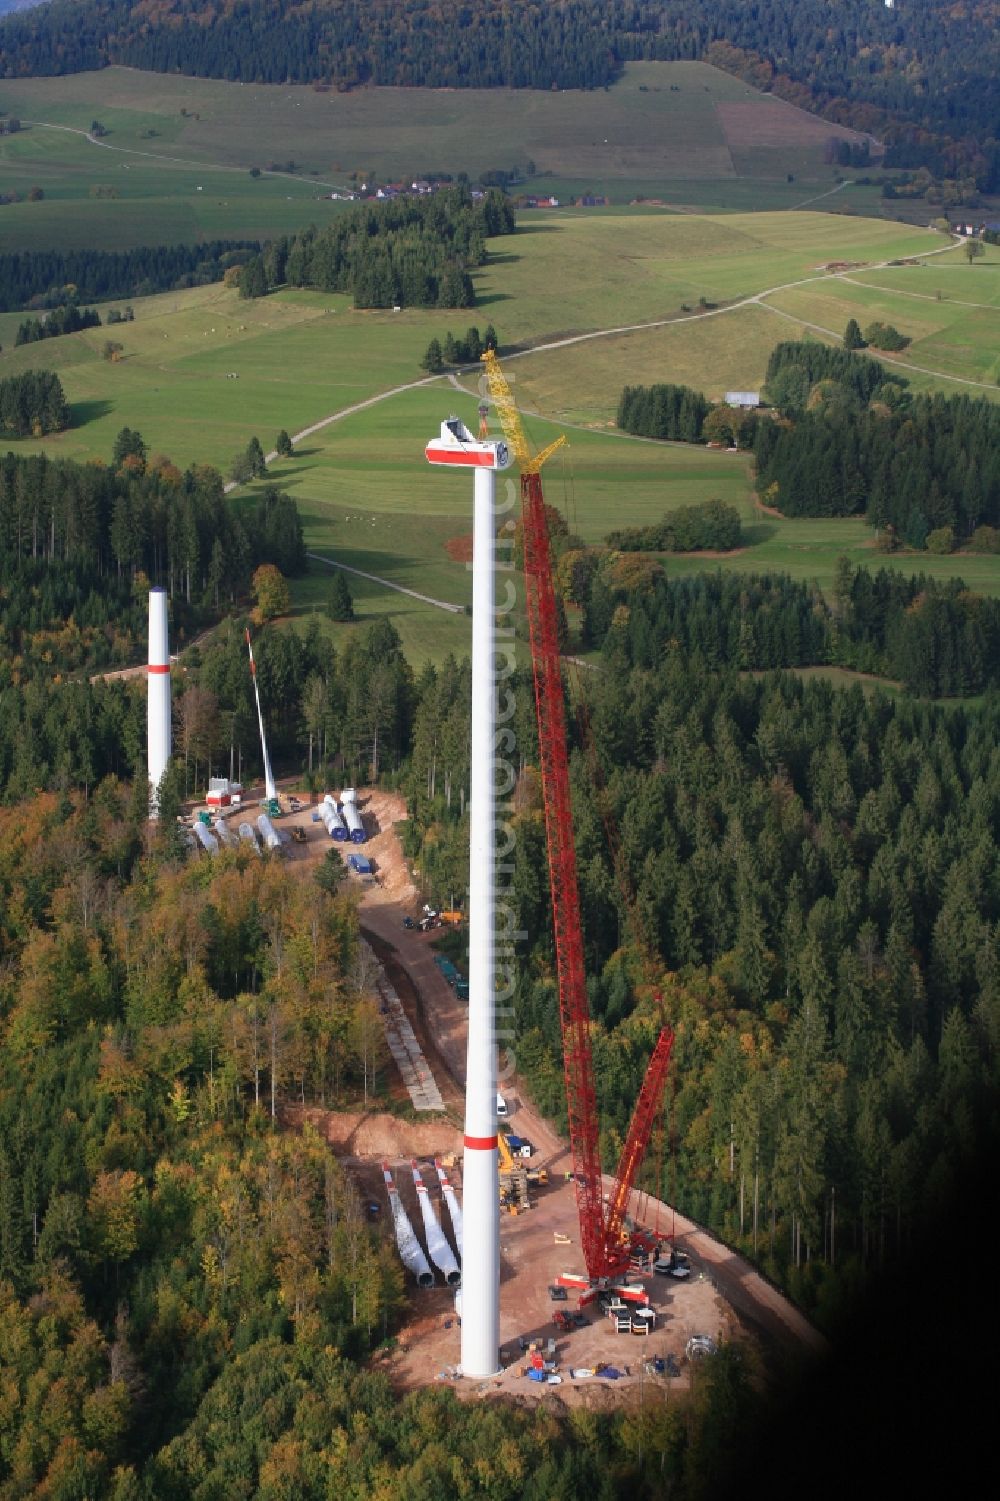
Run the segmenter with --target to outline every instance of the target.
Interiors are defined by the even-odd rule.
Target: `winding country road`
[[[816,282],[842,278],[835,273],[822,273],[779,284],[720,307],[689,314],[602,329],[546,341],[504,357],[504,363],[594,340],[723,316],[738,309],[757,304],[778,315],[836,338],[841,337],[833,331],[803,320],[770,305],[765,299],[780,292]],[[343,408],[296,433],[291,440],[294,444],[356,413],[411,390],[447,380],[458,390],[471,395],[454,372],[442,372],[395,386],[362,401]],[[309,553],[318,561],[377,583],[384,588],[413,597],[433,607],[453,613],[464,614],[464,607],[421,594],[384,577],[369,573],[320,555]],[[962,384],[988,388],[988,383],[947,375],[893,358],[891,364]],[[956,236],[953,241],[912,259],[922,259],[942,254],[962,241]],[[609,432],[603,435],[623,440],[662,444],[660,440],[642,438],[618,432]],[[870,266],[869,270],[887,269],[891,264],[889,260]],[[580,431],[593,431],[579,424],[561,423]],[[273,449],[264,459],[269,464],[278,456]],[[522,409],[527,414],[553,421],[542,414]],[[238,487],[235,481],[224,486],[227,492]]]

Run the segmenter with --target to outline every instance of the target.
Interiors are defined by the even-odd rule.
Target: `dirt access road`
[[[381,884],[362,888],[360,915],[362,929],[409,979],[421,1013],[432,1060],[435,1049],[450,1076],[461,1086],[464,1082],[467,1011],[434,964],[433,935],[403,928],[403,916],[420,914],[420,897],[407,872],[395,826],[406,817],[405,802],[396,795],[373,790],[366,805],[379,832],[366,848],[374,858]],[[766,1281],[750,1264],[684,1216],[643,1196],[644,1219],[656,1214],[663,1226],[674,1226],[677,1241],[686,1248],[742,1322],[753,1328],[766,1343],[785,1353],[824,1353],[828,1346],[824,1338],[778,1290]],[[537,1162],[546,1166],[554,1183],[573,1166],[568,1146],[536,1111],[516,1078],[504,1089],[515,1130],[534,1144]],[[556,1259],[554,1270],[579,1268],[579,1234]],[[552,1197],[552,1190],[539,1194],[539,1206],[525,1221],[549,1219],[539,1211]],[[503,1239],[514,1241],[514,1223],[504,1220]],[[679,1284],[678,1293],[686,1291],[686,1284]]]
[[[613,1395],[597,1381],[567,1382],[558,1389],[530,1383],[520,1376],[520,1340],[557,1338],[562,1369],[592,1366],[600,1360],[630,1368],[624,1384],[637,1380],[644,1355],[683,1355],[685,1341],[692,1332],[735,1337],[753,1330],[765,1351],[780,1356],[823,1351],[826,1343],[789,1302],[744,1260],[666,1204],[644,1200],[641,1220],[690,1253],[695,1274],[688,1283],[652,1276],[648,1287],[660,1320],[649,1342],[614,1335],[598,1315],[567,1337],[554,1329],[548,1288],[559,1272],[583,1270],[569,1146],[538,1113],[516,1078],[503,1087],[514,1128],[535,1146],[534,1164],[548,1169],[549,1185],[536,1191],[531,1213],[501,1219],[502,1278],[501,1335],[508,1357],[498,1390],[534,1397],[558,1390],[562,1400],[590,1405]],[[407,870],[397,830],[407,813],[402,797],[363,787],[358,796],[368,837],[364,848],[375,874],[366,880],[351,872],[347,879],[357,899],[362,930],[390,975],[445,1100],[445,1115],[431,1121],[409,1121],[399,1115],[373,1111],[357,1113],[287,1110],[282,1114],[290,1126],[307,1115],[356,1177],[367,1198],[382,1200],[381,1160],[393,1163],[398,1188],[416,1222],[420,1219],[409,1171],[410,1159],[460,1153],[466,1056],[467,1012],[434,963],[433,935],[403,928],[403,917],[420,915],[422,901]],[[449,1290],[413,1295],[410,1317],[388,1367],[394,1383],[405,1389],[442,1377],[459,1363],[458,1327]],[[285,846],[285,858],[307,878],[332,846],[307,797],[294,810],[283,785],[281,828],[301,827],[306,840]],[[470,1396],[481,1388],[458,1382],[456,1389]],[[403,1081],[393,1076],[392,1087],[404,1099]],[[251,798],[235,819],[256,811]],[[437,1203],[436,1174],[426,1175]],[[460,1188],[460,1167],[452,1175]]]

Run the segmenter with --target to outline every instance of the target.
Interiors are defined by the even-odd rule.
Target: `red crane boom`
[[[590,1277],[605,1275],[605,1233],[596,1100],[589,1032],[589,1017],[572,818],[557,615],[548,533],[540,474],[528,472],[521,477],[524,565],[549,865],[568,1117],[584,1260]]]
[[[604,1208],[596,1096],[592,1061],[568,765],[567,740],[555,586],[540,469],[561,438],[540,454],[532,455],[513,398],[493,350],[483,355],[490,391],[508,441],[520,465],[525,578],[550,879],[567,1106],[582,1245],[587,1274],[592,1283],[619,1273],[628,1266],[628,1250],[623,1234],[625,1209],[646,1147],[666,1077],[673,1040],[672,1030],[662,1029],[642,1087],[623,1150],[607,1213]]]
[[[671,1029],[661,1031],[642,1087],[620,1161],[607,1216],[604,1209],[599,1149],[597,1108],[592,1061],[568,765],[567,742],[556,601],[543,492],[538,470],[530,470],[521,476],[524,565],[551,890],[568,1117],[584,1260],[590,1279],[605,1278],[628,1268],[628,1253],[622,1237],[624,1215],[638,1169],[645,1152],[666,1077],[673,1040]]]
[[[613,1189],[607,1208],[605,1238],[608,1261],[616,1258],[627,1260],[627,1248],[623,1233],[625,1214],[637,1171],[645,1155],[658,1109],[662,1100],[674,1038],[673,1031],[665,1028],[661,1031],[649,1063],[620,1159]]]

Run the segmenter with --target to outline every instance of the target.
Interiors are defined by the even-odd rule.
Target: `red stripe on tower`
[[[477,1150],[494,1150],[497,1146],[497,1136],[478,1137],[467,1135],[464,1136],[464,1144],[466,1148]]]

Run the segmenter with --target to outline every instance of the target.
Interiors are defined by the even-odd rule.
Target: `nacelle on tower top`
[[[507,444],[502,440],[480,441],[474,438],[459,417],[451,417],[441,424],[440,436],[427,444],[425,454],[428,461],[433,464],[502,470],[510,465],[510,456]]]

